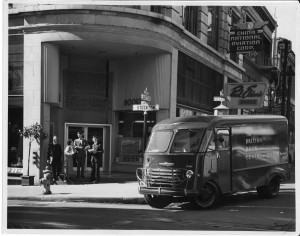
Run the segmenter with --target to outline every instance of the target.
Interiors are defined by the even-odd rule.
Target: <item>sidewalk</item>
[[[138,193],[138,185],[135,174],[121,173],[113,173],[109,174],[102,174],[100,183],[95,184],[87,182],[88,178],[78,180],[77,178],[72,178],[70,183],[67,184],[61,181],[57,181],[57,184],[51,185],[51,190],[52,194],[44,195],[43,192],[43,186],[38,185],[32,186],[12,185],[8,185],[7,190],[7,200],[20,200],[43,201],[63,201],[90,202],[113,203],[143,204],[146,204],[143,197],[144,196]]]
[[[145,201],[142,195],[138,193],[138,184],[134,174],[118,173],[113,173],[109,175],[103,175],[100,183],[94,184],[86,182],[74,182],[71,184],[66,184],[59,180],[57,185],[51,185],[52,194],[48,195],[43,195],[43,186],[30,186],[12,185],[8,185],[7,190],[7,200],[29,200],[33,201],[72,202],[87,202],[110,203],[137,204],[145,204]],[[291,178],[292,179],[281,185],[281,190],[295,190],[295,177],[293,172]]]

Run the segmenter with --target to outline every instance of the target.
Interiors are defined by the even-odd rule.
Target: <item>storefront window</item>
[[[23,159],[23,139],[20,135],[20,132],[23,128],[23,112],[22,108],[10,108],[8,112],[8,162],[8,166],[11,167],[22,167],[23,165],[22,161]]]
[[[117,149],[117,155],[116,162],[141,162],[142,155],[143,151],[143,139],[144,117],[143,112],[119,112],[119,119]],[[156,123],[156,112],[147,112],[147,126],[146,141],[147,141],[153,127]]]
[[[23,36],[10,36],[9,39],[9,51],[8,78],[8,94],[11,95],[23,95],[23,62],[24,58],[23,45]]]
[[[178,65],[178,75],[177,98],[177,103],[183,105],[194,108],[196,110],[202,110],[207,112],[212,113],[215,106],[213,99],[213,97],[219,95],[219,93],[223,88],[223,75],[220,73],[197,61],[188,56],[181,52],[179,52]]]

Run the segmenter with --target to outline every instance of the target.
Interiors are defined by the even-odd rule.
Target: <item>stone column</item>
[[[170,118],[174,118],[176,117],[176,113],[177,95],[177,88],[178,70],[178,50],[174,48],[173,47],[171,62],[171,75],[170,94]]]
[[[41,46],[40,39],[39,35],[35,34],[31,35],[26,33],[24,36],[24,127],[29,126],[37,122],[37,123],[41,124]],[[33,141],[31,147],[31,151],[29,155],[29,140],[24,138],[23,151],[23,174],[27,175],[28,167],[29,169],[29,175],[34,175],[35,177],[34,181],[35,183],[39,180],[40,176],[40,146],[37,142]],[[38,158],[36,164],[33,163],[34,158]],[[28,158],[30,154],[29,166],[28,165]]]
[[[197,28],[197,37],[202,41],[205,43],[207,43],[208,25],[208,7],[206,6],[197,7],[199,8],[198,15]]]

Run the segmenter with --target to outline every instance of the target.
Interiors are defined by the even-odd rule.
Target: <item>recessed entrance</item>
[[[100,143],[102,143],[104,151],[102,159],[102,165],[100,169],[102,171],[106,171],[110,172],[111,168],[111,125],[103,124],[94,124],[74,123],[65,123],[65,135],[64,148],[68,144],[66,143],[68,139],[72,139],[73,141],[78,138],[76,133],[79,131],[83,131],[84,137],[88,142],[91,148],[93,143],[92,139],[93,135],[98,137]],[[91,170],[90,153],[86,152],[86,160],[84,169],[88,177]],[[69,172],[72,176],[76,174],[77,167],[75,159],[73,157],[73,162],[70,166]]]

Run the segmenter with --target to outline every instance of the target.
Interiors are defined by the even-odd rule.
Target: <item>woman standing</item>
[[[71,160],[74,154],[74,149],[73,142],[70,138],[69,140],[68,138],[67,145],[64,152],[65,156],[64,163],[64,182],[70,181],[69,176],[69,172],[68,174],[69,170],[68,171],[69,167],[69,166],[71,162]]]

